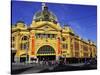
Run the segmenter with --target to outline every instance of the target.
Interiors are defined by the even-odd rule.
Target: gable
[[[37,29],[46,30],[50,31],[51,30],[58,30],[54,27],[49,25],[42,25],[44,26],[37,27]]]
[[[47,23],[42,23],[44,24],[36,25],[36,27],[34,28],[38,29],[47,30],[51,31],[52,30],[58,31],[59,29],[58,25]]]
[[[60,25],[59,24],[55,24],[51,22],[43,21],[39,22],[32,22],[31,27],[32,29],[36,29],[36,30],[40,29],[44,30],[45,29],[51,30],[60,31],[61,29]]]

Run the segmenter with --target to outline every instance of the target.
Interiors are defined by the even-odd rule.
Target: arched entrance
[[[49,60],[47,61],[56,60],[56,53],[53,47],[52,47],[48,45],[43,45],[45,46],[40,47],[38,51],[37,52],[37,57],[39,60],[40,61],[47,60],[45,61]]]

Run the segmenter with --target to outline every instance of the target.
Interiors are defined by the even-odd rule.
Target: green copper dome
[[[42,21],[40,20],[45,21],[56,21],[57,23],[57,17],[50,11],[49,11],[47,6],[45,5],[42,6],[42,11],[36,12],[33,18],[35,21]]]

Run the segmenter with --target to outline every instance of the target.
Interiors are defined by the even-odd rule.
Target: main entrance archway
[[[37,52],[37,57],[40,61],[45,60],[47,61],[48,59],[48,61],[55,60],[56,60],[56,53],[53,47],[52,47],[48,45],[43,45],[45,46],[40,47],[38,51]]]

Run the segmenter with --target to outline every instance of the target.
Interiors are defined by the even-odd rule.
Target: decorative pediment
[[[58,29],[49,25],[44,25],[40,27],[37,27],[37,29],[48,30],[46,31],[54,30],[58,30]]]
[[[61,28],[59,25],[48,22],[44,22],[40,23],[37,23],[31,27],[38,30],[38,29],[41,30],[39,29],[46,30],[50,30],[48,31],[54,30],[59,31]]]

